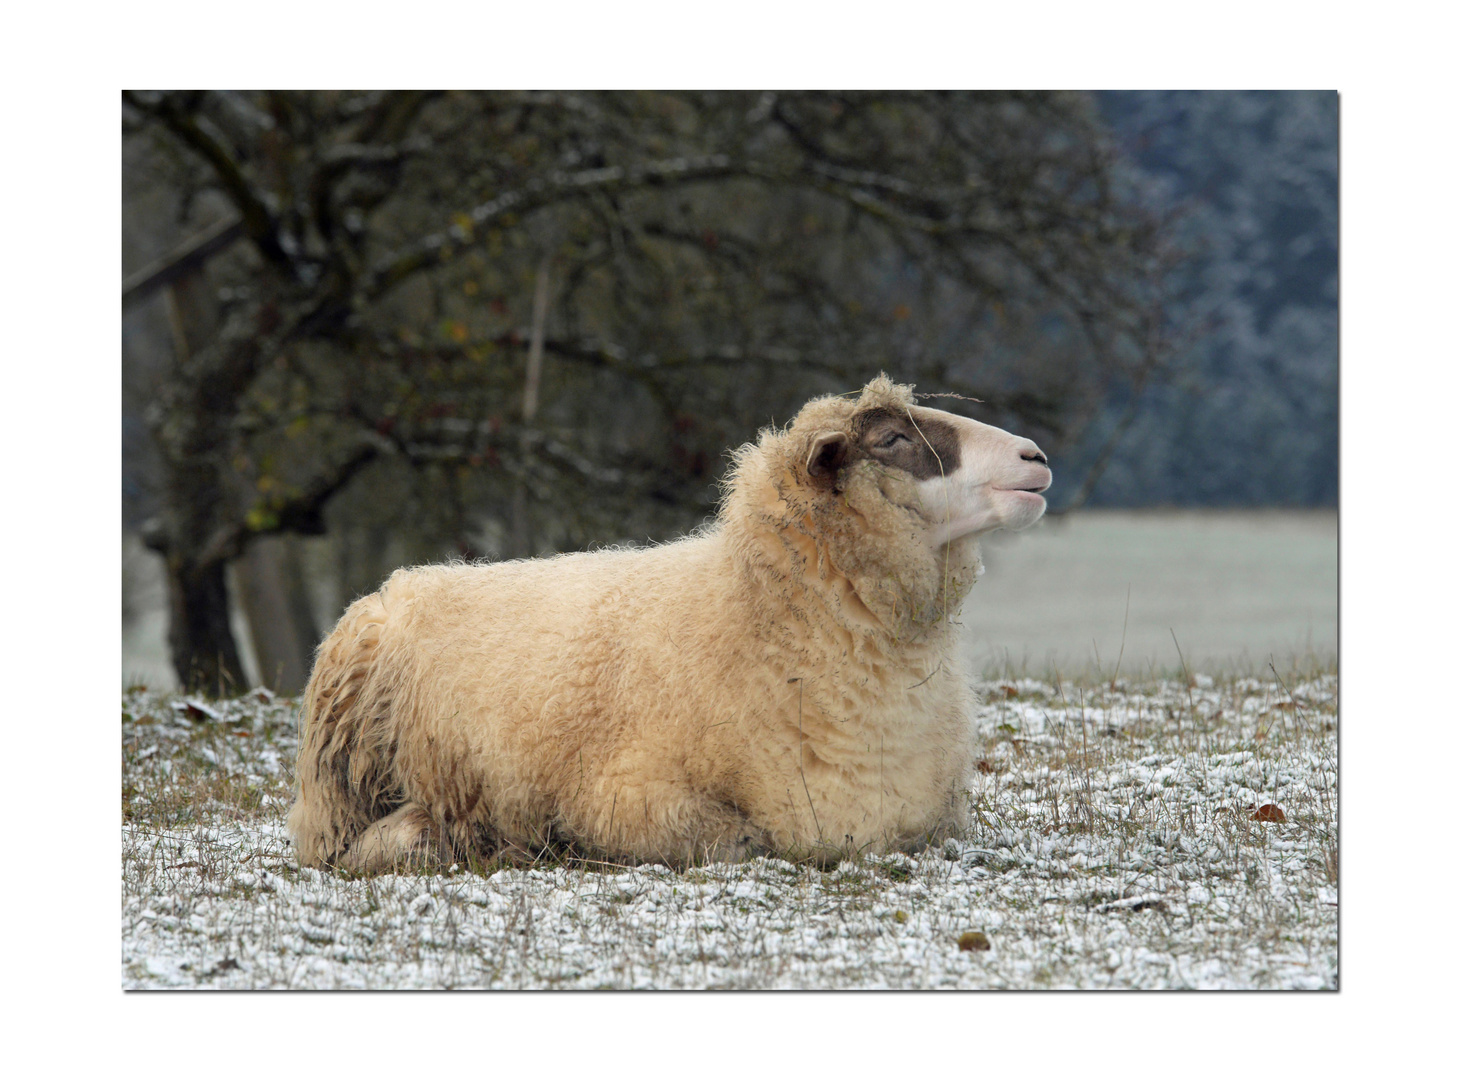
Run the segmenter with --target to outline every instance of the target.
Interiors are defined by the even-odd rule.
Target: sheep
[[[645,549],[613,549],[491,564],[458,563],[397,570],[379,591],[353,602],[320,648],[303,700],[296,800],[287,819],[300,865],[360,872],[550,848],[621,862],[683,865],[770,855],[829,863],[853,853],[913,850],[955,827],[972,748],[973,693],[954,615],[982,570],[977,539],[996,528],[1026,528],[1042,515],[1052,474],[1036,443],[973,420],[915,404],[912,389],[881,375],[855,397],[814,398],[783,430],[771,427],[734,453],[717,519],[684,539]]]

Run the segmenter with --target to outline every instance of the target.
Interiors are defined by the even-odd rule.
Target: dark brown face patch
[[[956,428],[948,422],[935,418],[913,418],[905,413],[877,407],[862,415],[856,421],[855,442],[859,455],[906,472],[921,481],[951,475],[960,467],[960,442]]]

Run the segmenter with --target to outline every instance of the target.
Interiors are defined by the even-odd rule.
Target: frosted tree
[[[145,409],[158,511],[145,538],[167,560],[173,662],[185,685],[241,684],[223,571],[262,536],[322,531],[346,504],[398,531],[453,538],[464,554],[515,554],[682,529],[711,508],[723,452],[770,416],[782,419],[810,393],[857,386],[882,366],[929,388],[983,398],[977,414],[1060,446],[1082,437],[1112,381],[1159,366],[1162,281],[1170,263],[1162,224],[1112,183],[1114,150],[1090,98],[1076,94],[132,92],[123,96],[129,191],[151,190],[195,231],[176,251],[128,279],[129,300],[168,291],[173,344],[129,373]],[[127,229],[158,227],[129,215]]]

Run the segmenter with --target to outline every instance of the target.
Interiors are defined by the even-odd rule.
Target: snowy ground
[[[122,983],[132,987],[577,987],[945,987],[1336,988],[1338,979],[1336,675],[1312,671],[1253,679],[1048,683],[1027,679],[986,685],[978,726],[983,754],[970,793],[972,817],[966,836],[913,858],[859,859],[827,871],[770,860],[673,872],[665,868],[564,864],[353,879],[295,868],[283,827],[296,742],[294,702],[257,695],[218,703],[135,690],[123,696]]]

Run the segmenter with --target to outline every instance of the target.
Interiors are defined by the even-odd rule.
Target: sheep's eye
[[[899,441],[909,441],[905,435],[900,432],[893,431],[878,442],[878,448],[884,449],[889,448],[894,445]]]

